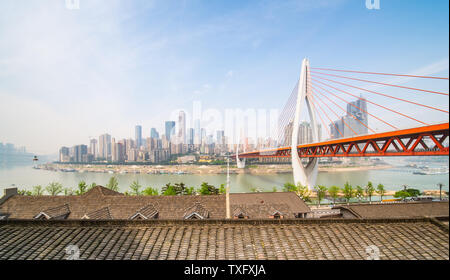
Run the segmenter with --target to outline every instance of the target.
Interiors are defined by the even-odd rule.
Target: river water
[[[226,183],[226,174],[205,175],[187,174],[180,175],[168,174],[124,174],[61,172],[50,171],[34,169],[31,159],[24,160],[0,160],[0,197],[4,188],[15,186],[21,189],[30,189],[36,185],[46,186],[51,182],[57,182],[62,183],[64,187],[76,188],[79,181],[83,180],[89,184],[93,182],[104,186],[112,176],[116,176],[119,183],[120,191],[126,191],[131,183],[136,180],[144,187],[151,187],[159,189],[167,183],[176,183],[183,182],[188,186],[198,188],[203,181],[216,186]],[[380,182],[389,190],[400,190],[404,184],[422,190],[438,189],[437,184],[442,182],[445,186],[444,190],[448,191],[449,179],[448,174],[420,175],[412,174],[419,169],[406,166],[410,164],[415,164],[419,167],[440,168],[448,171],[449,162],[448,157],[426,157],[416,158],[384,158],[383,160],[394,167],[389,169],[377,170],[330,172],[319,172],[317,183],[328,186],[335,185],[342,187],[347,181],[354,186],[358,185],[365,186],[369,180],[376,186]],[[249,174],[231,174],[230,179],[231,192],[249,192],[255,188],[268,191],[276,187],[280,191],[284,183],[293,181],[292,174],[255,175]]]

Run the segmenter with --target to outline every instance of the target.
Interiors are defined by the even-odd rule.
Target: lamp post
[[[34,156],[33,159],[34,164],[35,162],[35,166],[33,167],[37,168],[37,163],[38,159],[37,156]]]
[[[439,186],[440,194],[440,199],[438,200],[442,201],[442,190],[443,184],[441,183],[436,184]]]
[[[229,219],[231,218],[230,211],[230,183],[229,166],[229,158],[227,158],[227,174],[226,191],[226,218]]]

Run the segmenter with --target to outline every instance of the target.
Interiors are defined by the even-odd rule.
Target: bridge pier
[[[311,124],[313,141],[318,143],[319,139],[318,129],[316,119],[316,114],[314,108],[310,103],[310,94],[308,85],[309,65],[309,60],[305,58],[302,62],[301,72],[298,87],[296,107],[293,125],[293,129],[291,145],[291,151],[292,163],[294,182],[296,185],[300,184],[303,186],[307,186],[310,190],[315,187],[318,171],[318,158],[310,158],[306,166],[303,165],[299,156],[297,148],[298,144],[299,129],[299,125],[303,104],[305,102],[307,107]]]
[[[245,158],[241,160],[239,158],[238,154],[238,150],[237,148],[236,155],[236,159],[237,167],[241,169],[244,168],[245,168]]]

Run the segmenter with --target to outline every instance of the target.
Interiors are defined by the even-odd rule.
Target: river
[[[79,181],[83,180],[89,184],[93,182],[104,186],[112,176],[116,176],[119,183],[120,191],[126,191],[131,183],[136,180],[144,187],[153,187],[159,189],[167,183],[175,183],[182,182],[189,186],[199,187],[202,182],[207,182],[216,186],[226,183],[226,174],[203,175],[187,174],[182,175],[166,174],[124,174],[61,172],[34,169],[31,159],[27,158],[26,160],[0,160],[0,196],[4,189],[15,185],[20,189],[31,189],[36,185],[46,186],[51,182],[57,182],[62,183],[64,187],[75,188]],[[405,157],[401,158],[385,158],[384,161],[393,166],[391,169],[355,171],[319,172],[317,183],[329,186],[334,185],[343,186],[347,181],[354,186],[358,185],[365,186],[369,180],[376,186],[380,182],[389,190],[400,190],[404,184],[422,190],[438,190],[437,183],[445,184],[444,190],[448,191],[449,179],[448,174],[420,175],[412,174],[419,169],[412,167],[406,167],[406,165],[415,164],[419,167],[440,168],[448,171],[449,162],[448,157],[430,157],[412,158]],[[249,192],[256,188],[269,191],[276,187],[280,191],[284,183],[293,181],[292,174],[255,175],[249,174],[231,174],[230,179],[231,192]]]

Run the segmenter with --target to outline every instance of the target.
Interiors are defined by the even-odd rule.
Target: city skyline
[[[172,155],[196,154],[214,154],[220,156],[234,152],[237,144],[246,151],[251,151],[255,149],[264,149],[282,146],[290,146],[292,142],[293,120],[289,121],[280,138],[270,137],[252,137],[248,133],[249,117],[245,116],[240,126],[243,132],[239,137],[238,142],[234,142],[234,136],[227,135],[224,130],[216,130],[212,133],[207,134],[200,119],[191,120],[195,127],[186,128],[186,113],[182,109],[178,113],[178,121],[165,121],[164,133],[160,135],[156,127],[146,128],[143,135],[143,125],[135,125],[135,131],[134,138],[123,138],[116,142],[116,138],[107,133],[100,135],[98,141],[94,138],[90,139],[89,146],[83,144],[70,147],[63,146],[59,150],[59,162],[83,162],[87,163],[95,161],[119,162],[148,162],[157,163],[169,160]],[[318,141],[326,139],[333,139],[368,134],[369,114],[366,101],[361,94],[357,99],[348,103],[345,115],[329,123],[330,134],[328,138],[322,136],[322,125],[317,123]],[[308,144],[314,142],[311,123],[303,120],[299,124],[298,144]]]
[[[164,120],[178,120],[170,112],[182,109],[189,115],[192,102],[200,100],[206,109],[213,108],[223,111],[229,108],[280,109],[298,79],[301,59],[308,56],[313,66],[346,67],[350,69],[366,69],[378,72],[388,69],[394,73],[414,73],[428,75],[448,76],[448,1],[437,1],[432,5],[415,1],[382,1],[381,10],[367,10],[364,1],[328,0],[312,1],[210,3],[159,1],[109,1],[107,5],[101,1],[80,1],[80,10],[67,9],[64,1],[31,0],[26,2],[4,0],[0,4],[0,33],[5,40],[0,40],[0,131],[0,142],[10,142],[39,154],[53,154],[56,146],[74,145],[107,131],[119,139],[130,135],[130,125],[139,124],[163,131]],[[428,88],[426,81],[413,81],[400,78],[399,83],[420,88]],[[386,92],[402,98],[408,94],[393,88]],[[430,123],[440,121],[439,114],[427,114]],[[448,82],[432,88],[438,91],[448,91]],[[441,105],[432,97],[427,101],[431,105]],[[398,121],[398,127],[409,126],[408,121]],[[378,109],[368,104],[369,109],[376,114]],[[420,101],[422,96],[418,94],[413,97],[415,101]],[[404,30],[414,30],[415,37]],[[196,126],[187,122],[186,128]],[[391,114],[385,117],[395,119]]]

